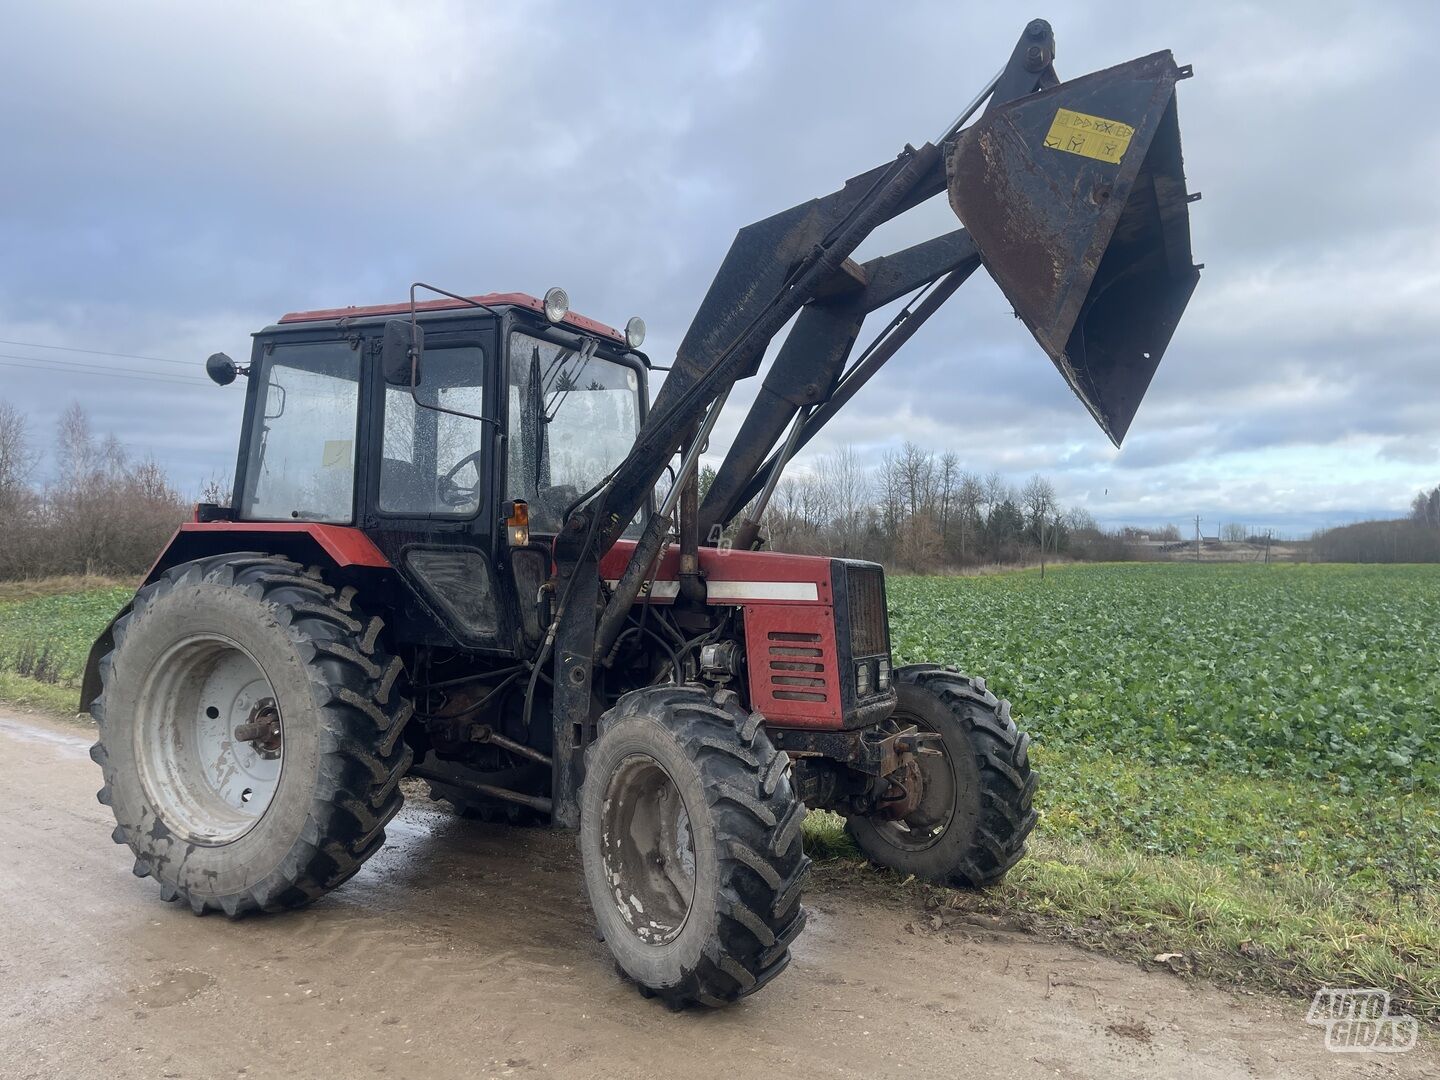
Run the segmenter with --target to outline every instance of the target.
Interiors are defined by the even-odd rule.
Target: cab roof
[[[359,319],[370,319],[410,313],[409,301],[395,303],[366,306],[354,306],[286,313],[279,320],[279,325]],[[543,301],[529,294],[513,292],[480,295],[469,298],[476,303],[495,308],[517,307],[543,314]],[[572,311],[565,316],[562,322],[582,331],[607,338],[623,346],[626,342],[622,331]],[[416,312],[428,312],[471,308],[470,304],[450,298],[443,298],[415,303]]]

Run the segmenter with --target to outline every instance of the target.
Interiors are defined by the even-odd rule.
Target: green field
[[[1034,739],[1041,819],[1027,857],[999,887],[979,896],[928,889],[861,867],[833,816],[814,814],[806,828],[822,876],[864,875],[873,886],[923,893],[926,903],[1023,913],[1037,928],[1146,962],[1158,954],[1180,954],[1167,965],[1219,978],[1300,992],[1324,985],[1385,987],[1413,1012],[1440,1020],[1440,581],[1440,567],[1259,566],[1140,564],[1072,567],[974,578],[892,578],[889,584],[896,662],[939,661],[985,676]],[[128,586],[91,586],[47,596],[0,590],[0,697],[74,710],[80,672],[90,641],[129,594]]]
[[[896,578],[889,583],[896,662],[940,661],[986,677],[1035,740],[1042,814],[1031,855],[989,900],[1036,913],[1060,931],[1139,957],[1181,952],[1186,968],[1301,991],[1322,985],[1382,985],[1425,1016],[1440,1018],[1440,577],[1440,567],[1132,565],[1070,567],[981,578]]]
[[[1189,566],[1152,564],[1085,567],[975,579],[895,579],[889,585],[897,664],[931,658],[984,676],[1013,706],[1049,766],[1044,800],[1051,830],[1075,838],[1120,837],[1144,854],[1205,854],[1256,867],[1298,865],[1377,882],[1409,872],[1440,878],[1440,827],[1435,796],[1440,784],[1440,567]],[[1185,798],[1197,782],[1204,786],[1198,803]]]
[[[54,711],[73,714],[79,707],[80,681],[91,644],[112,617],[134,592],[134,587],[105,580],[83,579],[56,579],[49,582],[0,584],[0,696],[10,702],[42,706]]]

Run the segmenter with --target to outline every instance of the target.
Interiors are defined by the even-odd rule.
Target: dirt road
[[[1404,1055],[1332,1056],[1295,1004],[1239,997],[1025,935],[960,924],[935,931],[921,914],[828,888],[811,895],[812,926],[798,941],[791,969],[759,996],[727,1011],[672,1014],[620,981],[590,930],[571,836],[476,825],[415,799],[390,828],[390,843],[350,884],[305,912],[233,922],[161,903],[154,883],[133,878],[127,851],[110,843],[109,811],[94,801],[99,772],[87,758],[88,730],[0,711],[0,1077],[220,1077],[712,1077],[1296,1077],[1440,1075],[1440,1059],[1424,1046]]]

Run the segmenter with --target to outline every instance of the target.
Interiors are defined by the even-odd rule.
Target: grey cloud
[[[876,17],[873,5],[739,4],[700,10],[645,5],[394,3],[33,5],[11,15],[0,51],[0,229],[0,337],[197,360],[218,347],[243,356],[247,334],[289,309],[395,299],[417,277],[473,292],[565,284],[581,310],[614,323],[644,313],[657,361],[672,352],[737,227],[815,194],[935,133],[1007,55],[1025,20],[1009,10],[919,2]],[[1432,194],[1440,147],[1424,95],[1397,93],[1397,73],[1423,70],[1440,16],[1421,0],[1381,14],[1347,4],[1221,4],[1145,10],[1109,0],[1055,13],[1062,77],[1169,46],[1198,72],[1179,92],[1190,185],[1206,195],[1192,210],[1196,255],[1209,267],[1123,452],[1113,452],[989,282],[976,278],[813,447],[816,454],[850,440],[877,456],[906,437],[959,452],[969,468],[1053,472],[1064,493],[1096,511],[1180,518],[1197,503],[1285,514],[1403,505],[1405,492],[1435,471],[1440,208]],[[238,395],[209,389],[0,371],[3,388],[44,430],[71,395],[138,450],[153,452],[184,481],[232,466]],[[1352,445],[1367,475],[1285,487],[1273,479],[1221,484],[1217,467]],[[954,226],[940,200],[875,237],[866,255]]]

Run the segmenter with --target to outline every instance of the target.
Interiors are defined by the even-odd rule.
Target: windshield
[[[359,361],[349,342],[333,341],[315,343],[275,345],[261,361],[253,415],[240,516],[252,520],[306,520],[345,523],[353,518],[354,452],[359,400]]]
[[[613,469],[629,451],[638,431],[640,415],[638,374],[632,367],[590,355],[516,331],[510,335],[507,499],[525,499],[530,505],[531,529],[542,532],[556,532],[564,508]]]

